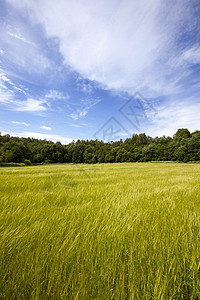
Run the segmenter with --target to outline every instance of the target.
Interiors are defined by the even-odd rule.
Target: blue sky
[[[64,0],[0,0],[0,131],[11,135],[38,138],[68,143],[74,139],[92,139],[96,138],[106,140],[124,139],[135,133],[143,132],[152,136],[173,135],[178,128],[187,128],[191,131],[200,130],[200,0],[178,0],[170,1],[157,0],[141,1],[97,0],[72,1]]]

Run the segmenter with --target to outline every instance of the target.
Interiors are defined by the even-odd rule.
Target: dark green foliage
[[[59,142],[55,143],[45,140],[41,140],[30,138],[11,137],[7,135],[2,136],[0,133],[0,163],[9,163],[9,162],[30,164],[35,163],[85,163],[92,164],[97,163],[132,162],[165,161],[177,161],[181,162],[200,161],[200,131],[195,131],[194,133],[190,133],[188,129],[180,129],[174,134],[173,138],[164,136],[152,138],[144,133],[139,134],[133,134],[132,138],[128,138],[124,141],[122,140],[114,142],[106,142],[95,140],[80,140],[74,141],[67,145],[63,145]]]
[[[177,129],[179,130],[175,133],[174,137],[176,141],[177,140],[186,139],[191,137],[191,135],[188,129]]]

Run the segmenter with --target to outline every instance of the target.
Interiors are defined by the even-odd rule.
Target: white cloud
[[[7,109],[12,111],[31,112],[39,112],[46,111],[47,109],[47,107],[45,105],[46,102],[43,100],[37,100],[30,98],[21,101],[19,100],[15,100],[15,96],[12,91],[8,90],[4,90],[0,88],[0,103],[4,105],[6,108]]]
[[[12,101],[13,97],[13,93],[5,88],[4,86],[0,85],[0,103],[6,105],[10,105],[8,104],[12,103],[13,99]]]
[[[11,136],[25,137],[25,138],[29,137],[39,139],[44,139],[49,140],[55,142],[59,141],[64,144],[67,144],[73,141],[73,139],[71,138],[69,138],[58,135],[45,134],[36,132],[2,132],[2,135],[9,134]]]
[[[118,132],[119,136],[124,137],[130,137],[130,135],[128,133],[124,132],[119,132],[119,134]]]
[[[100,86],[97,82],[93,81],[88,81],[90,80],[85,79],[79,75],[78,77],[77,75],[76,81],[77,89],[84,93],[89,94],[91,95],[94,91],[96,88],[100,88]]]
[[[185,51],[182,55],[182,59],[183,59],[188,62],[194,64],[199,64],[200,62],[200,47],[199,45],[195,45]]]
[[[40,128],[46,130],[50,130],[48,131],[52,130],[52,128],[48,126],[40,126]]]
[[[72,113],[68,115],[70,117],[74,120],[78,120],[80,118],[79,114],[73,113]]]
[[[59,91],[55,90],[50,90],[45,96],[46,99],[59,100],[65,100],[69,99],[69,95],[67,94],[65,94]]]
[[[0,83],[0,88],[1,88],[5,90],[9,89],[4,85],[5,84]]]
[[[131,92],[138,90],[145,92],[146,97],[152,93],[153,95],[170,93],[176,91],[176,80],[177,76],[184,76],[183,67],[174,63],[182,53],[176,49],[176,43],[179,33],[185,30],[190,31],[195,21],[192,17],[191,11],[192,7],[187,0],[179,0],[166,2],[161,0],[145,0],[135,1],[127,0],[121,1],[109,0],[95,1],[91,0],[81,1],[82,0],[72,1],[59,0],[55,2],[51,0],[39,0],[33,1],[23,0],[19,1],[13,0],[8,1],[18,9],[24,9],[25,6],[32,10],[32,22],[36,23],[40,22],[44,25],[48,36],[58,38],[60,42],[60,50],[65,60],[66,64],[78,72],[85,78],[96,81],[108,88],[125,90]],[[169,83],[169,76],[172,77]]]
[[[70,124],[69,126],[71,127],[80,128],[82,127],[82,125],[74,124]]]
[[[26,43],[27,43],[27,40],[23,37],[12,32],[8,32],[8,36],[9,34],[10,36],[20,40]]]
[[[28,127],[31,125],[25,122],[12,121],[13,124],[18,125],[23,125],[27,127]]]
[[[86,97],[88,98],[81,99],[80,104],[79,103],[78,108],[74,108],[73,106],[68,106],[70,110],[72,110],[74,111],[67,116],[71,117],[73,120],[77,120],[82,117],[86,116],[90,109],[101,101],[102,100],[98,98],[94,99],[91,97]]]
[[[29,78],[34,75],[41,76],[46,74],[47,70],[51,70],[52,64],[45,52],[43,50],[44,44],[41,43],[39,35],[37,36],[34,31],[34,27],[27,26],[29,24],[24,22],[24,18],[21,18],[12,12],[4,21],[2,28],[0,30],[0,43],[2,46],[3,50],[1,54],[5,61],[8,65],[12,65],[12,70],[15,69],[22,74],[21,70],[23,70],[23,76],[25,80],[30,80]],[[45,43],[45,41],[42,42]]]
[[[16,111],[29,112],[37,112],[46,111],[47,109],[44,105],[46,102],[43,100],[38,100],[30,98],[29,98],[25,101],[14,101],[15,106],[16,107],[12,109]]]
[[[187,99],[187,101],[172,101],[170,103],[163,105],[158,108],[158,114],[154,118],[147,128],[141,128],[141,131],[146,133],[152,136],[163,136],[161,135],[172,136],[180,128],[188,128],[192,132],[193,132],[200,128],[200,120],[199,115],[200,107],[200,103],[194,101],[194,99]]]
[[[21,88],[20,88],[13,83],[5,74],[0,74],[1,83],[3,81],[4,83],[10,85],[13,89],[22,93],[25,95],[27,95],[26,91],[25,91]],[[2,87],[7,88],[5,85],[1,85]]]
[[[45,111],[47,110],[47,106],[50,106],[47,99],[38,99],[34,99],[28,95],[28,93],[24,91],[21,87],[19,87],[15,84],[4,74],[0,74],[0,103],[4,105],[8,110],[16,111],[29,112],[38,112]],[[23,97],[21,97],[21,93],[24,93]],[[20,93],[16,94],[16,91]]]
[[[4,28],[0,30],[0,40],[3,49],[0,53],[18,74],[23,74],[25,80],[32,76],[33,82],[43,74],[48,82],[50,76],[61,84],[55,74],[52,62],[57,53],[56,63],[60,57],[57,52],[57,46],[52,53],[47,46],[55,39],[66,64],[70,71],[75,69],[77,78],[73,77],[76,81],[78,90],[83,92],[91,97],[82,100],[78,103],[77,98],[70,102],[66,101],[65,106],[68,110],[68,114],[73,120],[77,120],[85,116],[92,107],[98,103],[100,99],[91,98],[96,87],[107,89],[117,89],[116,93],[120,91],[126,91],[132,94],[139,90],[146,98],[169,94],[176,94],[186,91],[191,95],[190,84],[185,79],[191,75],[192,70],[191,66],[200,62],[200,44],[196,38],[193,29],[198,25],[194,15],[193,1],[183,0],[171,0],[167,1],[159,0],[141,0],[137,1],[127,0],[122,1],[114,0],[87,0],[83,1],[51,0],[8,0],[17,10],[16,15],[26,18],[28,13],[30,23],[25,26],[21,18],[13,18],[13,24],[4,23]],[[3,72],[0,79],[0,103],[6,105],[8,109],[27,112],[42,112],[54,107],[54,99],[56,102],[56,109],[60,111],[59,100],[69,100],[69,95],[53,89],[46,93],[43,98],[34,96],[13,82]],[[161,109],[154,121],[151,128],[152,132],[171,134],[179,127],[197,128],[199,122],[193,102],[181,102],[178,96],[166,109]],[[195,91],[199,93],[199,82],[197,75],[192,82]],[[24,98],[15,98],[15,94],[24,93]],[[62,70],[63,66],[57,65],[55,69]],[[193,33],[194,44],[187,36],[191,38]],[[45,81],[45,88],[49,85]],[[182,106],[178,106],[179,101]]]

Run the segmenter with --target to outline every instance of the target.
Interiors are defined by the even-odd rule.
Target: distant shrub
[[[29,166],[30,165],[32,164],[30,160],[26,159],[24,161],[25,165]]]
[[[52,161],[48,159],[47,159],[41,164],[48,164],[52,163]]]

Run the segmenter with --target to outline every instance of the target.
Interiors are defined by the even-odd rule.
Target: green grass
[[[154,163],[121,163],[123,164],[89,165],[75,165],[69,164],[0,168],[0,299],[157,299],[200,299],[200,164]]]

